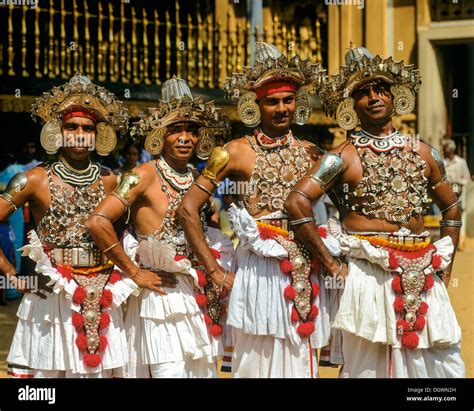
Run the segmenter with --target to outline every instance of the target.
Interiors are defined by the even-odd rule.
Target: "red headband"
[[[257,101],[264,97],[274,94],[282,92],[295,92],[299,88],[294,84],[287,81],[275,81],[263,85],[254,91],[257,95]]]
[[[63,115],[63,121],[67,121],[69,119],[73,117],[79,117],[88,118],[92,120],[97,123],[98,119],[96,115],[95,116],[92,112],[86,111],[82,111],[78,110],[76,111],[72,111],[67,113]]]

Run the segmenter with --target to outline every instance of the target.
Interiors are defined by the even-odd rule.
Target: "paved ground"
[[[467,372],[467,376],[473,378],[474,376],[474,238],[467,241],[464,251],[457,254],[449,291],[450,297],[462,329],[463,336],[462,349],[462,355],[466,365]],[[16,325],[16,312],[19,302],[18,300],[11,303],[6,307],[0,307],[0,378],[6,377],[6,359],[14,330]],[[337,378],[338,374],[338,368],[322,368],[319,375],[324,378]]]

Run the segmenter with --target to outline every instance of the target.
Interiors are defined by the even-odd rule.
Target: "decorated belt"
[[[416,251],[421,250],[427,247],[430,243],[430,239],[427,237],[399,236],[385,234],[369,235],[364,235],[354,234],[354,237],[367,241],[375,246],[387,247],[403,251]]]
[[[269,225],[270,226],[282,229],[288,231],[289,227],[289,219],[287,218],[280,218],[278,219],[262,219],[257,222],[257,224]]]
[[[64,265],[74,267],[92,267],[101,265],[107,263],[108,259],[101,251],[95,248],[93,249],[86,249],[78,247],[76,248],[56,248],[46,249],[45,251],[49,258],[54,261],[56,265]]]

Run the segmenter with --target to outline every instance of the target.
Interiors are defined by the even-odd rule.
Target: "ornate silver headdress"
[[[353,129],[357,123],[357,116],[353,108],[354,101],[350,96],[357,87],[377,79],[382,79],[391,85],[391,91],[394,97],[394,109],[397,114],[405,114],[411,112],[415,105],[415,95],[421,84],[421,75],[414,65],[404,65],[403,61],[394,62],[391,56],[383,60],[379,55],[374,57],[365,47],[350,47],[345,57],[345,65],[340,67],[339,72],[331,76],[323,76],[318,94],[325,109],[327,115],[335,116],[340,126],[345,129]]]
[[[38,117],[45,123],[42,130],[40,140],[43,147],[48,154],[55,154],[61,145],[62,137],[61,128],[63,116],[74,111],[83,111],[91,114],[96,122],[96,150],[99,155],[106,156],[114,149],[117,141],[116,131],[122,135],[127,131],[129,117],[128,112],[121,101],[117,99],[115,95],[104,88],[92,83],[87,76],[77,73],[68,82],[61,86],[55,87],[38,98],[32,106],[32,117],[35,122]]]
[[[223,88],[227,97],[238,102],[238,114],[243,123],[251,128],[258,125],[260,121],[260,111],[256,103],[257,95],[255,91],[267,84],[277,81],[292,83],[298,91],[296,93],[296,102],[295,123],[300,124],[306,123],[311,113],[311,104],[307,92],[314,94],[319,84],[321,74],[325,71],[320,68],[319,63],[313,63],[308,59],[301,60],[298,56],[288,57],[280,52],[274,45],[258,41],[255,45],[255,63],[252,67],[244,66],[242,73],[233,73],[231,77],[227,78]]]
[[[227,116],[219,109],[215,107],[212,101],[206,102],[200,97],[193,97],[185,80],[174,77],[162,84],[161,97],[158,107],[148,108],[148,115],[144,116],[131,127],[131,135],[136,141],[146,136],[145,143],[145,149],[154,155],[160,154],[164,145],[164,139],[167,133],[167,126],[181,122],[188,122],[196,124],[199,128],[199,140],[195,150],[198,157],[206,160],[215,146],[215,134],[224,132],[228,125]]]

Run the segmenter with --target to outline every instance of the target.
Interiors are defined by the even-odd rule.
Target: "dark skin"
[[[64,123],[62,131],[68,144],[60,149],[60,153],[70,165],[77,169],[86,169],[90,163],[90,151],[84,147],[71,147],[74,143],[75,139],[82,141],[86,140],[92,141],[95,136],[95,124],[91,119],[80,117],[72,117]],[[13,195],[13,202],[19,209],[28,201],[35,222],[39,222],[49,207],[51,202],[51,195],[44,164],[27,171],[28,181],[23,190]],[[12,264],[8,261],[0,250],[0,272],[7,276],[13,285],[21,292],[31,292],[26,287],[26,281],[16,277],[17,273]],[[116,185],[116,176],[112,173],[102,170],[101,175],[106,194],[114,189]],[[12,213],[14,211],[7,201],[0,198],[0,220],[5,222]],[[52,288],[45,286],[49,279],[39,274],[39,290],[36,294],[42,298],[47,298],[46,292],[51,292]],[[52,174],[53,183],[72,189],[70,185],[61,181],[53,172]]]
[[[353,93],[355,104],[354,108],[361,122],[362,128],[372,134],[379,136],[388,135],[395,131],[391,120],[393,109],[392,96],[389,91],[389,86],[384,83],[377,83],[364,86]],[[423,216],[413,217],[405,224],[396,224],[380,219],[370,219],[361,214],[341,207],[334,195],[330,193],[333,202],[339,210],[344,227],[350,231],[396,232],[402,227],[406,227],[416,234],[424,232]],[[441,173],[431,153],[431,147],[423,142],[419,142],[418,152],[426,163],[425,175],[428,181],[429,194],[435,203],[442,209],[454,203],[456,199],[451,186],[448,182],[441,183]],[[329,152],[341,154],[344,164],[343,169],[331,187],[339,197],[343,196],[343,189],[351,191],[355,189],[362,178],[362,166],[356,148],[350,144],[344,143]],[[311,204],[316,201],[324,194],[319,185],[314,183],[307,175],[294,188],[307,194],[310,200],[296,193],[291,193],[285,203],[285,207],[292,220],[302,218],[311,214]],[[315,228],[314,223],[306,223],[295,227],[296,236],[317,256],[325,252],[325,248]],[[459,240],[459,229],[451,227],[442,227],[441,236],[449,235],[453,241],[455,251]],[[443,219],[458,220],[462,216],[459,207],[454,207],[443,214]],[[325,265],[329,272],[336,273],[340,264],[332,257],[329,265]],[[452,263],[443,274],[443,281],[448,288]],[[347,275],[347,266],[343,263],[340,275],[344,277]],[[310,175],[318,169],[320,162],[319,160],[311,170]]]
[[[236,274],[230,271],[225,277],[225,272],[218,264],[206,243],[204,234],[199,219],[199,210],[210,198],[209,194],[193,185],[178,208],[177,215],[186,235],[188,241],[197,257],[204,265],[214,282],[225,289],[230,291]],[[289,132],[290,127],[295,109],[295,94],[291,92],[283,92],[270,95],[258,101],[261,114],[261,127],[265,134],[272,138],[282,137]],[[256,158],[256,154],[245,137],[227,143],[226,148],[229,153],[229,162],[219,173],[217,177],[219,182],[227,178],[235,182],[248,182],[253,172]],[[313,162],[317,159],[320,153],[316,146],[303,140],[304,146],[310,155]],[[248,209],[249,213],[256,218],[269,214],[274,211],[269,206],[259,210]],[[197,183],[212,191],[216,188],[207,178],[201,176],[197,179]],[[239,200],[243,198],[243,194],[237,195]],[[255,139],[252,135],[253,142],[257,144]],[[293,145],[299,144],[294,140]]]
[[[131,221],[137,232],[145,235],[154,232],[160,227],[167,212],[168,204],[166,195],[162,190],[162,183],[156,172],[153,160],[141,165],[133,170],[140,176],[140,182],[129,193]],[[192,155],[198,139],[198,127],[190,123],[178,123],[169,127],[162,154],[167,163],[178,172],[183,172],[187,170],[187,165]],[[163,287],[175,288],[178,281],[175,274],[162,271],[152,271],[137,267],[124,251],[123,247],[119,244],[110,250],[107,255],[113,262],[141,287],[150,289],[163,295],[167,294]],[[105,198],[96,209],[95,212],[105,214],[109,219],[93,215],[86,221],[86,226],[101,249],[105,249],[118,241],[112,223],[124,214],[125,208],[122,202],[114,196],[110,195]],[[172,187],[168,185],[169,189],[174,192]]]

